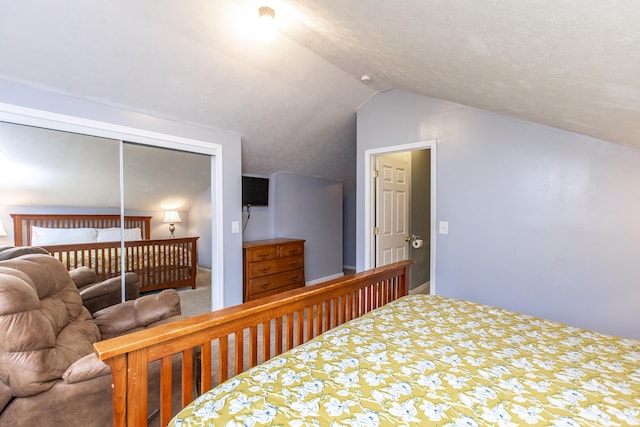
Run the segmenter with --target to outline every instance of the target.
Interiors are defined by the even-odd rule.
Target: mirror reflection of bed
[[[211,216],[210,212],[211,190],[211,159],[205,155],[124,142],[122,146],[122,183],[120,169],[120,141],[110,139],[0,122],[0,218],[8,234],[1,244],[13,244],[16,232],[11,214],[27,214],[67,216],[80,215],[115,217],[119,219],[121,208],[126,216],[149,218],[147,226],[125,226],[124,237],[130,257],[139,258],[124,269],[141,273],[142,292],[158,292],[166,284],[179,290],[186,314],[192,315],[211,310]],[[75,264],[95,267],[100,276],[112,276],[120,271],[119,222],[90,223],[78,227],[99,230],[100,236],[83,236],[86,256]],[[176,210],[182,221],[175,224],[175,239],[170,239],[169,224],[162,222],[167,210]],[[102,259],[91,260],[100,250]],[[68,222],[57,228],[70,228]],[[22,246],[31,238],[23,237]],[[53,241],[44,239],[50,247]]]

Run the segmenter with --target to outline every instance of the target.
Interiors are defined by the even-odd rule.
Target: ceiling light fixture
[[[277,34],[277,26],[275,20],[275,11],[270,7],[264,6],[259,8],[259,24],[258,33],[261,38],[266,41],[272,41],[276,38]]]

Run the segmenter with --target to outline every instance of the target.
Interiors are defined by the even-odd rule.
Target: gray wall
[[[356,263],[356,190],[350,191],[346,188],[344,189],[343,212],[343,263],[345,268],[355,269]]]
[[[343,182],[335,180],[281,172],[270,176],[269,207],[252,207],[251,216],[244,233],[243,240],[248,241],[278,237],[285,238],[297,238],[305,240],[305,278],[307,282],[333,277],[342,274],[343,256],[342,252],[343,244]]]
[[[411,202],[410,213],[411,233],[417,235],[425,242],[423,248],[415,249],[410,246],[410,258],[415,261],[410,272],[410,289],[414,289],[430,280],[430,249],[429,245],[430,239],[430,183],[431,179],[430,175],[431,171],[430,162],[430,150],[425,149],[412,151],[411,156]]]
[[[640,183],[640,150],[635,149],[439,100],[400,91],[379,93],[358,112],[358,196],[357,263],[362,266],[364,259],[362,220],[364,214],[363,197],[364,182],[363,169],[364,150],[437,138],[437,221],[449,221],[449,235],[437,235],[436,285],[438,294],[491,304],[611,334],[640,338],[640,260],[638,255],[640,204],[637,194]]]
[[[200,236],[197,242],[198,256],[198,266],[208,269],[212,269],[212,265],[213,257],[211,241],[213,231],[211,227],[212,208],[211,195],[211,189],[200,195],[190,210],[186,213],[188,222],[186,236]],[[181,224],[176,224],[176,236],[180,236],[178,226]]]
[[[274,226],[275,235],[279,237],[288,237],[305,239],[305,278],[307,282],[342,274],[343,256],[342,252],[343,242],[343,190],[342,181],[316,177],[305,176],[288,173],[278,173],[273,176],[275,209],[274,214],[275,219]]]
[[[223,224],[224,266],[224,305],[228,306],[242,303],[242,289],[241,234],[231,233],[231,222],[236,221],[241,222],[241,155],[240,136],[236,134],[164,119],[102,104],[45,91],[0,78],[0,102],[50,112],[155,132],[219,144],[223,147],[223,162],[222,167],[223,183]]]

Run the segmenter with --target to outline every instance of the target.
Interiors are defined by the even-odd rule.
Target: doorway
[[[409,287],[410,293],[435,293],[435,141],[424,141],[417,143],[365,151],[365,164],[370,170],[366,172],[371,178],[365,186],[365,224],[365,245],[368,255],[365,260],[365,268],[373,268],[405,259],[411,259],[415,262],[411,269]]]
[[[411,181],[411,152],[401,152],[395,153],[378,155],[373,157],[375,197],[374,224],[375,268],[399,261],[405,260],[410,258],[409,250],[411,237],[410,209]]]

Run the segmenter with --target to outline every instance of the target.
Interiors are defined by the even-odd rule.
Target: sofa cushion
[[[84,307],[76,287],[63,264],[49,255],[33,254],[0,262],[0,381],[11,388],[15,397],[33,395],[49,389],[58,381],[73,362],[93,351],[92,344],[100,339],[100,334],[88,311]]]

